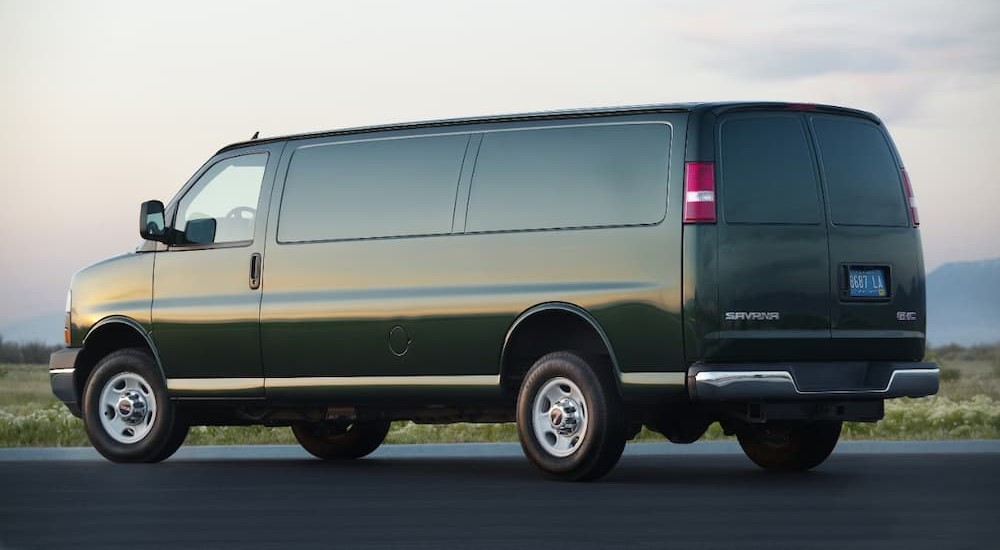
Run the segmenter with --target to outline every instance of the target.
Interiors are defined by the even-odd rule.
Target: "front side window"
[[[180,201],[174,228],[179,234],[179,244],[213,244],[252,241],[257,213],[257,208],[267,157],[267,153],[259,153],[222,160],[211,167]]]

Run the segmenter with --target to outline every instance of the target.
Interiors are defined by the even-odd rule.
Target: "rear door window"
[[[824,116],[812,118],[812,124],[816,137],[821,165],[827,189],[832,222],[838,225],[887,226],[907,226],[908,220],[900,173],[886,137],[879,127],[869,121],[853,118]]]
[[[802,117],[795,115],[771,114],[736,115],[724,121],[720,133],[720,151],[722,200],[725,218],[728,223],[805,224],[817,224],[822,220],[816,171]]]

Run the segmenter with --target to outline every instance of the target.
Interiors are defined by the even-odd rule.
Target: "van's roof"
[[[279,141],[381,131],[495,122],[503,122],[538,119],[557,118],[578,118],[596,115],[638,114],[656,112],[676,112],[709,111],[716,115],[732,110],[776,109],[832,112],[862,117],[881,123],[877,116],[869,112],[830,105],[806,103],[784,102],[690,102],[686,103],[655,104],[558,110],[419,121],[347,128],[270,137],[237,142],[222,148],[218,153],[247,146]]]

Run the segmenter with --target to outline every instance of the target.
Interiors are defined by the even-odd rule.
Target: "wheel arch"
[[[128,348],[143,348],[149,351],[165,384],[166,378],[155,346],[149,334],[139,322],[129,317],[115,315],[103,318],[92,326],[83,340],[83,345],[74,365],[74,387],[77,394],[78,402],[82,402],[84,386],[92,371],[102,358],[115,351]]]
[[[621,373],[611,341],[597,320],[585,308],[566,302],[546,302],[534,306],[522,312],[510,326],[505,336],[500,358],[500,385],[507,391],[517,392],[522,379],[535,360],[553,351],[574,350],[608,357],[608,361],[620,393]]]

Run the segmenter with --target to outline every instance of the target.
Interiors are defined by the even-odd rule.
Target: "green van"
[[[379,126],[247,141],[225,147],[209,160],[165,207],[159,200],[142,204],[138,250],[86,267],[72,279],[66,318],[67,348],[51,356],[52,391],[83,421],[95,449],[114,462],[152,462],[166,459],[181,445],[191,425],[254,424],[289,427],[306,450],[323,459],[360,458],[379,447],[394,419],[428,423],[516,421],[522,447],[531,461],[552,478],[592,480],[612,470],[630,439],[645,425],[677,443],[693,443],[717,420],[757,465],[770,470],[804,470],[822,463],[835,447],[843,421],[878,421],[886,398],[935,394],[939,383],[938,365],[925,362],[925,277],[915,202],[903,165],[880,119],[868,112],[822,105],[775,103],[701,103],[565,111]]]

